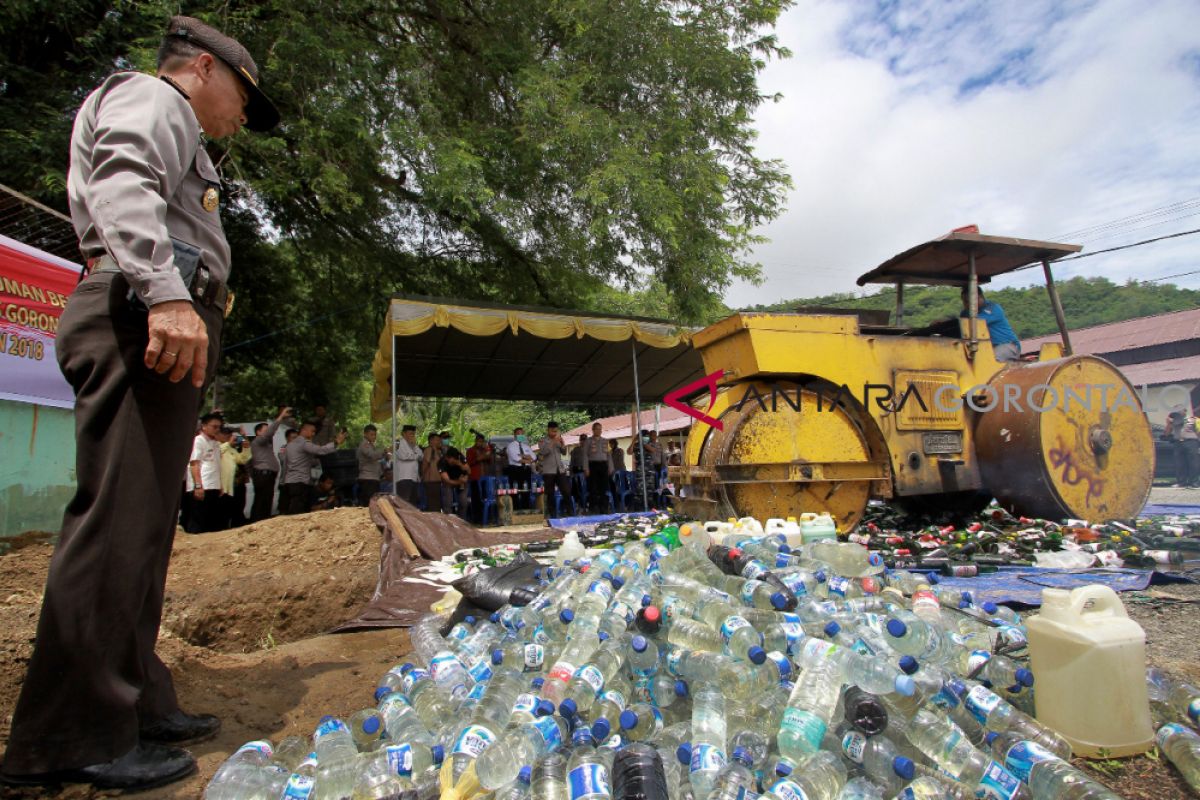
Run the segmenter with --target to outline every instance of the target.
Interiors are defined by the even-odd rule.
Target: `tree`
[[[332,393],[366,369],[377,340],[386,295],[397,292],[583,309],[603,285],[635,290],[662,287],[670,317],[687,323],[703,319],[733,278],[758,279],[759,268],[745,259],[755,228],[778,215],[788,182],[780,163],[761,159],[754,152],[753,112],[764,100],[755,79],[767,59],[786,55],[770,30],[789,0],[604,2],[592,0],[258,0],[221,5],[218,14],[187,1],[181,7],[240,38],[258,58],[265,85],[282,110],[285,124],[268,136],[238,135],[224,163],[226,205],[237,210],[237,262],[232,284],[251,314],[236,313],[225,333],[231,343],[259,340],[227,352],[224,370],[233,395],[265,407],[280,393],[300,401],[314,375]],[[47,3],[18,0],[0,13],[5,79],[0,84],[0,180],[63,209],[63,157],[73,111],[105,71],[117,66],[148,68],[169,8],[164,2],[100,4],[72,2],[49,14]],[[318,317],[300,349],[293,334],[258,338]]]

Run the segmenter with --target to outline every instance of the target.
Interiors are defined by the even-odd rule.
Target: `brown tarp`
[[[370,516],[382,534],[379,578],[373,597],[355,618],[334,628],[333,632],[343,632],[367,628],[411,626],[437,602],[450,584],[440,577],[444,572],[433,567],[432,563],[461,549],[561,539],[561,533],[546,527],[528,532],[494,532],[478,529],[454,515],[424,512],[398,498],[388,495],[377,495],[370,501]],[[377,505],[382,502],[391,504],[422,558],[410,557]]]

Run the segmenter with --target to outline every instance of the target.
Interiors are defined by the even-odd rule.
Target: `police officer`
[[[209,715],[189,715],[179,708],[170,673],[154,652],[183,476],[203,390],[215,369],[223,318],[229,303],[230,252],[218,214],[220,179],[203,145],[202,133],[213,139],[234,135],[241,127],[266,131],[278,123],[278,113],[259,87],[259,71],[244,46],[195,19],[173,17],[159,52],[158,77],[128,71],[112,75],[85,100],[77,115],[71,142],[67,197],[88,270],[61,317],[56,343],[60,367],[75,392],[78,491],[68,506],[48,575],[34,649],[16,707],[0,778],[10,784],[92,783],[99,788],[134,790],[171,783],[196,770],[191,754],[175,745],[215,735],[220,721]]]

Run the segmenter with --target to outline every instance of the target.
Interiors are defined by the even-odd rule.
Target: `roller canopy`
[[[389,419],[392,387],[398,396],[458,397],[500,400],[536,400],[546,402],[628,403],[634,402],[633,351],[636,347],[641,398],[656,398],[699,377],[703,371],[699,354],[691,345],[691,330],[663,321],[536,308],[483,304],[461,305],[448,300],[399,296],[392,298],[373,365],[375,384],[372,399],[373,416],[378,420]],[[393,382],[391,360],[394,341],[397,373]]]
[[[979,283],[987,283],[992,277],[1045,261],[1053,261],[1082,250],[1079,245],[986,235],[970,231],[955,231],[940,238],[916,246],[895,256],[856,280],[859,287],[871,283],[890,283],[966,285],[969,274],[969,255],[974,253]]]

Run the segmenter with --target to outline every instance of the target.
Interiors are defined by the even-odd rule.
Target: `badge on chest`
[[[210,212],[216,211],[219,205],[219,195],[216,188],[209,186],[203,193],[201,202],[205,211]]]

